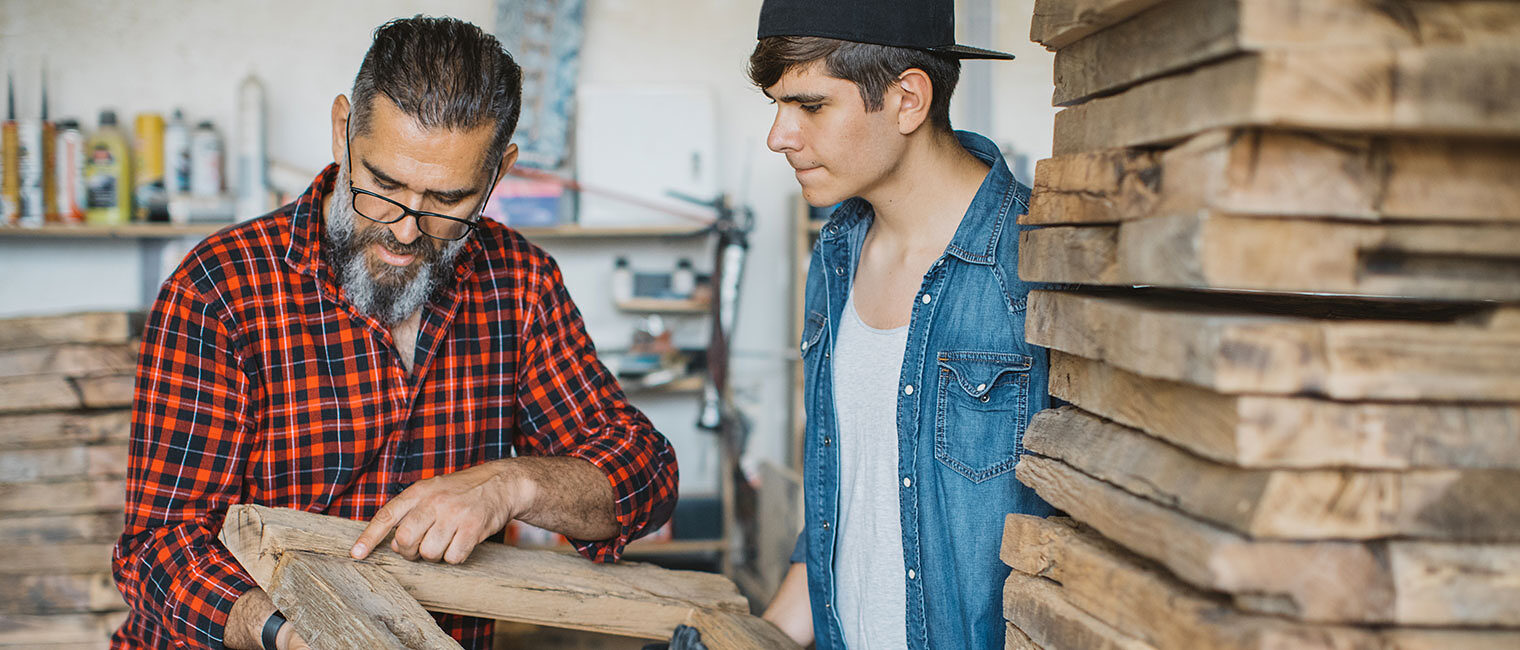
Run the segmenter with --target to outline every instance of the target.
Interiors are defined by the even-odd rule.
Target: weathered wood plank
[[[1223,394],[1179,382],[1143,377],[1102,362],[1052,350],[1051,354],[1050,393],[1095,414],[1144,431],[1210,459],[1238,466],[1260,468],[1314,468],[1357,467],[1369,469],[1458,468],[1520,470],[1520,405],[1444,404],[1406,404],[1332,401],[1312,398]]]
[[[96,413],[44,413],[0,416],[0,450],[10,449],[94,444],[127,441],[130,434],[130,413],[126,410]]]
[[[1003,594],[1004,614],[1008,621],[1024,632],[1034,643],[1046,648],[1079,648],[1095,650],[1154,650],[1154,646],[1126,635],[1105,622],[1076,607],[1065,598],[1059,585],[1045,579],[1013,572],[1005,582]]]
[[[1274,51],[1245,55],[1153,81],[1061,111],[1055,117],[1053,153],[1059,155],[1117,147],[1167,144],[1210,129],[1235,126],[1254,126],[1434,135],[1516,137],[1520,135],[1520,46],[1436,46],[1418,49],[1390,50],[1376,48],[1317,51]]]
[[[57,316],[12,318],[0,320],[0,349],[20,348],[72,343],[105,344],[120,344],[129,342],[140,334],[144,323],[144,314],[127,312],[91,312]]]
[[[1160,0],[1036,0],[1031,25],[1031,40],[1053,50],[1064,47],[1077,40],[1118,23],[1162,1]]]
[[[113,543],[103,542],[76,542],[74,543],[24,544],[11,546],[6,553],[0,555],[0,575],[31,575],[55,573],[77,573],[110,572]]]
[[[125,477],[117,477],[95,480],[36,483],[0,483],[0,514],[13,517],[18,513],[42,513],[59,514],[123,510],[125,500]]]
[[[67,542],[114,542],[122,532],[124,521],[124,508],[113,511],[83,514],[54,514],[11,516],[0,518],[0,544],[31,544],[36,545]]]
[[[87,408],[111,408],[128,407],[132,405],[135,388],[135,377],[130,374],[74,378],[73,381],[79,393],[82,404]]]
[[[1068,105],[1143,81],[1231,55],[1277,49],[1314,48],[1408,48],[1438,45],[1478,45],[1511,43],[1520,33],[1520,7],[1506,0],[1402,0],[1392,3],[1375,0],[1178,0],[1160,3],[1124,21],[1059,50],[1054,59],[1055,105]]]
[[[44,376],[0,378],[0,414],[33,411],[77,409],[82,406],[80,395],[68,378],[56,375]]]
[[[408,561],[382,545],[365,562],[385,569],[427,610],[646,638],[668,639],[676,625],[690,620],[695,611],[709,611],[717,614],[748,615],[748,604],[729,580],[714,574],[668,570],[636,563],[612,565],[594,564],[573,556],[486,543],[476,548],[469,561],[457,566]],[[291,510],[242,505],[229,509],[220,538],[260,584],[267,584],[279,556],[287,551],[303,551],[344,558],[365,523]],[[755,645],[762,646],[770,640],[757,640]]]
[[[0,644],[28,648],[48,648],[77,644],[81,647],[106,647],[111,636],[126,618],[126,611],[97,614],[33,615],[21,614],[0,614]]]
[[[1185,585],[1152,563],[1122,549],[1088,529],[1076,529],[1069,520],[1050,520],[1022,515],[1008,515],[1000,557],[1017,573],[1037,574],[1061,584],[1061,592],[1069,602],[1110,625],[1159,648],[1211,648],[1221,650],[1265,650],[1275,648],[1314,650],[1433,650],[1449,648],[1496,650],[1520,644],[1520,633],[1512,630],[1412,629],[1386,628],[1381,630],[1348,626],[1297,623],[1276,617],[1252,615],[1235,610],[1227,600]]]
[[[64,344],[53,346],[0,350],[0,377],[10,377],[45,374],[59,374],[69,376],[80,376],[106,374],[129,374],[134,371],[137,349],[136,344],[104,345]]]
[[[119,442],[100,445],[51,448],[17,449],[0,451],[0,482],[14,483],[63,479],[87,479],[125,476],[128,459],[128,445]]]
[[[1401,471],[1339,470],[1256,470],[1239,468],[1207,460],[1139,432],[1068,406],[1037,413],[1023,439],[1026,450],[1062,461],[1080,471],[1142,497],[1171,506],[1187,514],[1258,539],[1371,539],[1391,537],[1465,541],[1520,541],[1520,472],[1500,470],[1423,470]]]
[[[1161,153],[1125,148],[1071,154],[1038,161],[1029,211],[1019,223],[1040,225],[1115,223],[1126,220],[1209,211],[1224,214],[1378,220],[1520,221],[1520,185],[1511,181],[1520,175],[1520,148],[1503,141],[1313,133],[1251,129],[1225,129],[1205,132]]]
[[[1044,650],[1031,639],[1025,633],[1012,623],[1006,623],[1005,628],[1005,639],[1004,650]]]
[[[127,607],[109,572],[88,574],[66,574],[6,576],[7,587],[0,590],[0,613],[15,614],[47,614],[124,611]]]
[[[1017,477],[1046,500],[1129,550],[1161,563],[1180,578],[1200,588],[1230,593],[1237,607],[1254,612],[1281,615],[1312,622],[1454,626],[1515,626],[1520,623],[1520,551],[1515,545],[1447,544],[1431,542],[1380,541],[1368,543],[1255,541],[1192,518],[1085,475],[1060,461],[1026,455],[1016,469]]]
[[[1232,216],[1198,212],[1128,221],[1116,226],[1053,227],[1024,230],[1020,237],[1020,278],[1035,282],[1297,292],[1317,292],[1444,300],[1520,300],[1520,224],[1484,225],[1374,224]]]
[[[737,613],[704,608],[692,610],[685,624],[695,628],[700,632],[703,644],[709,648],[797,648],[796,644],[777,627],[765,620],[745,613]]]
[[[1127,292],[1121,296],[1110,293],[1034,291],[1030,295],[1025,336],[1033,344],[1105,362],[1147,376],[1191,383],[1226,393],[1293,394],[1323,395],[1337,399],[1483,401],[1520,402],[1520,322],[1520,308],[1485,308],[1455,320],[1448,316],[1426,320],[1333,320],[1230,311],[1251,297],[1209,296],[1197,297],[1161,292]],[[1372,305],[1361,313],[1370,313],[1381,307]]]
[[[314,650],[343,650],[360,647],[389,650],[422,650],[432,648],[461,648],[459,644],[440,629],[435,620],[383,569],[359,562],[297,551],[283,553],[272,575],[268,591],[273,602]]]

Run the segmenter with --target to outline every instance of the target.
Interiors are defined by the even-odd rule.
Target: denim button
[[[911,487],[912,482],[910,478],[906,477],[904,477],[902,482],[904,487]]]
[[[914,387],[911,385],[907,385],[904,389],[904,395],[912,395],[914,391]]]
[[[979,384],[976,389],[978,392],[983,391],[986,389],[986,384],[982,383],[984,384]]]
[[[844,274],[844,270],[842,266],[836,266],[836,274],[841,276]]]
[[[802,342],[801,345],[801,350],[805,352],[808,348],[809,346],[808,342]]]
[[[925,305],[931,302],[931,296],[928,294],[926,294],[922,296],[922,301]]]
[[[907,574],[908,579],[913,579],[917,576],[916,575],[915,571],[912,569],[908,569]]]
[[[830,525],[828,521],[823,521],[822,524],[822,528],[826,530],[830,529]]]
[[[829,437],[824,437],[823,440],[823,445],[827,447],[831,445],[831,438]]]

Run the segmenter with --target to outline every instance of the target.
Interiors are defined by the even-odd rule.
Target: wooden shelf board
[[[229,223],[180,224],[158,223],[133,223],[108,226],[92,225],[50,224],[39,227],[0,227],[0,237],[14,237],[80,239],[92,238],[115,239],[165,239],[183,237],[205,237],[233,224]]]
[[[523,227],[514,229],[528,239],[604,239],[627,238],[694,237],[707,233],[706,227],[690,225],[641,226],[615,227],[586,227],[574,225],[547,227]]]
[[[616,305],[621,311],[666,314],[707,314],[711,308],[711,304],[705,301],[645,298],[635,298],[630,300],[620,301]]]

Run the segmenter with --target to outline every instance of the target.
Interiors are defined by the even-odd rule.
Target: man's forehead
[[[777,82],[763,91],[768,98],[778,101],[804,101],[798,98],[810,98],[805,101],[815,101],[820,98],[825,98],[853,86],[851,82],[828,75],[823,69],[823,62],[814,62],[803,66],[797,66],[786,71]]]

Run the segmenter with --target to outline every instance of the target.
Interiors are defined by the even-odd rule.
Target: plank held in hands
[[[1520,585],[1513,578],[1520,570],[1520,549],[1512,545],[1496,545],[1390,541],[1363,543],[1335,541],[1303,542],[1257,541],[1197,520],[1093,478],[1060,461],[1031,455],[1023,457],[1016,469],[1017,477],[1051,504],[1133,552],[1160,563],[1179,578],[1200,588],[1230,594],[1236,607],[1254,612],[1280,615],[1311,622],[1451,626],[1515,626],[1520,623]]]
[[[1286,395],[1307,394],[1350,400],[1520,402],[1520,326],[1520,307],[1481,307],[1415,320],[1412,314],[1394,320],[1334,320],[1286,315],[1284,309],[1318,304],[1320,300],[1254,300],[1248,296],[1195,295],[1160,292],[1058,292],[1041,290],[1030,293],[1025,335],[1032,344],[1106,362],[1132,372],[1209,388],[1218,392]],[[1370,313],[1379,306],[1357,304],[1355,313]]]
[[[1138,429],[1215,461],[1250,468],[1323,468],[1352,467],[1368,469],[1520,469],[1520,405],[1450,404],[1408,404],[1365,402],[1345,402],[1293,396],[1228,395],[1184,383],[1144,377],[1106,363],[1051,350],[1050,393],[1095,414]]]
[[[1520,541],[1520,472],[1497,470],[1416,470],[1410,471],[1241,469],[1207,460],[1133,430],[1068,406],[1037,413],[1022,441],[1027,451],[1063,461],[1083,473],[1204,520],[1254,538],[1286,540],[1408,538],[1463,541]]]
[[[1277,131],[1246,128],[1207,131],[1163,152],[1122,148],[1070,154],[1038,161],[1029,211],[1019,222],[1028,225],[1097,224],[1205,211],[1233,215],[1350,219],[1370,221],[1417,220],[1421,221],[1520,222],[1520,163],[1520,149],[1504,141]]]
[[[1349,626],[1299,623],[1276,617],[1253,615],[1233,609],[1228,600],[1198,591],[1168,574],[1165,570],[1122,549],[1088,529],[1078,529],[1069,521],[1010,514],[1006,519],[1001,558],[1017,574],[1038,575],[1060,584],[1061,595],[1075,606],[1110,625],[1159,648],[1212,648],[1220,650],[1266,650],[1272,648],[1297,648],[1305,650],[1367,650],[1393,648],[1404,650],[1443,650],[1447,648],[1490,650],[1513,647],[1520,642],[1520,632],[1509,630],[1410,629],[1390,628],[1379,630]]]
[[[719,575],[689,571],[672,571],[646,564],[595,564],[578,557],[545,550],[527,550],[487,542],[476,548],[467,563],[455,565],[408,561],[382,545],[365,562],[384,569],[427,610],[653,639],[668,638],[675,627],[699,614],[732,623],[723,629],[749,631],[747,641],[727,647],[794,647],[777,628],[761,621],[733,620],[750,618],[747,603],[731,582]],[[221,533],[221,540],[260,585],[267,585],[282,554],[295,550],[344,559],[365,523],[293,510],[242,504],[229,509]],[[725,646],[708,644],[715,650]]]
[[[459,644],[442,630],[431,616],[385,570],[369,564],[299,551],[290,551],[282,554],[272,574],[268,592],[273,602],[314,650],[344,650],[348,648],[370,648],[378,650],[418,650],[460,648]]]

